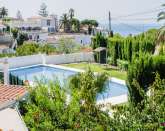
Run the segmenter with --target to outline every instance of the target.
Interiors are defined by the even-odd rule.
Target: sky
[[[156,18],[157,15],[159,11],[154,11],[155,10],[160,9],[162,4],[165,3],[165,0],[0,0],[0,7],[5,6],[9,11],[9,16],[15,17],[18,10],[20,10],[23,17],[25,18],[38,15],[38,12],[40,8],[40,6],[43,2],[47,5],[49,13],[52,14],[52,13],[56,14],[60,17],[63,13],[67,13],[69,9],[69,8],[73,8],[75,11],[75,16],[80,19],[95,19],[102,23],[106,23],[108,20],[108,11],[111,11],[112,18],[112,22],[120,21],[135,22],[148,22],[152,23],[157,22],[152,18]],[[151,14],[139,15],[137,15],[133,17],[129,17],[126,19],[138,19],[136,20],[122,20],[126,17],[122,18],[118,17],[119,16],[123,16],[140,12],[145,12],[147,11],[153,11]],[[150,19],[148,20],[140,20],[142,19]],[[113,19],[117,17],[119,19]]]

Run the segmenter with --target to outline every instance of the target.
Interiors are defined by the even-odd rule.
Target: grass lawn
[[[71,67],[72,68],[83,69],[85,70],[89,68],[94,72],[105,72],[111,77],[115,77],[119,79],[126,80],[127,76],[127,72],[118,70],[119,69],[115,69],[110,67],[106,67],[102,65],[94,63],[73,63],[71,64],[63,64],[63,66]]]

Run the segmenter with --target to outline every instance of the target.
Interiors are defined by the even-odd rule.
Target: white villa
[[[47,17],[35,16],[31,17],[26,20],[15,20],[10,22],[10,27],[13,28],[17,28],[23,32],[27,33],[30,40],[39,41],[46,41],[48,37],[49,32],[50,33],[54,33],[57,32],[58,28],[58,23],[57,16],[55,15],[51,15]]]

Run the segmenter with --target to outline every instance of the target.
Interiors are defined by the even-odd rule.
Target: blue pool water
[[[11,70],[10,73],[15,76],[17,76],[22,80],[28,80],[29,82],[33,82],[37,79],[40,80],[41,78],[45,78],[47,80],[58,80],[62,86],[65,83],[69,77],[74,75],[78,73],[77,72],[68,70],[61,69],[59,68],[52,67],[40,65],[39,66],[35,66],[31,67],[17,69],[15,70]],[[122,95],[127,94],[127,87],[123,85],[109,81],[107,82],[106,83],[106,87],[105,91],[97,96],[97,100],[100,100],[108,98]]]

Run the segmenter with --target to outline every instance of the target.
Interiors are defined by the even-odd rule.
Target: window
[[[50,26],[50,22],[52,21],[48,20],[47,21],[47,26]]]

